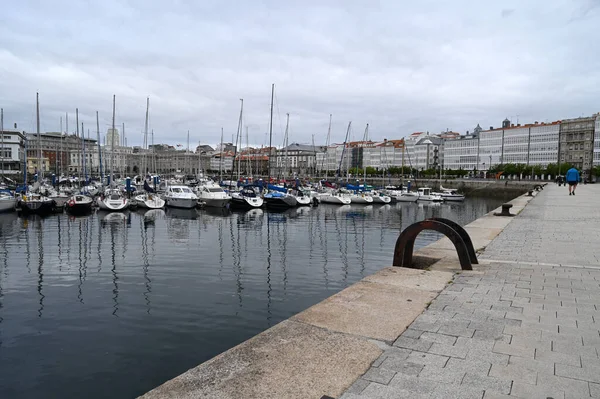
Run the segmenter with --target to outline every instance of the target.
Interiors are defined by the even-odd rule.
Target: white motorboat
[[[179,208],[190,209],[196,207],[198,202],[198,198],[193,192],[190,188],[184,185],[168,185],[163,197],[166,203],[166,206],[170,207]]]
[[[93,199],[90,197],[83,194],[77,194],[70,197],[68,201],[66,202],[65,207],[66,211],[74,215],[81,215],[86,214],[91,212],[92,210]]]
[[[351,203],[356,204],[362,204],[366,205],[371,204],[374,202],[373,197],[368,194],[362,193],[354,193],[350,195]]]
[[[453,189],[448,189],[441,186],[440,185],[440,189],[443,191],[440,193],[435,193],[441,196],[444,201],[450,201],[459,202],[464,201],[465,197],[464,195],[460,194],[457,190]]]
[[[0,212],[3,212],[14,211],[16,207],[17,199],[9,190],[0,190]]]
[[[263,206],[264,201],[258,194],[254,187],[246,186],[248,187],[243,187],[241,191],[231,193],[231,207],[237,209],[250,209],[259,208]]]
[[[312,199],[309,192],[305,191],[301,189],[288,189],[288,194],[292,196],[296,199],[298,207],[299,206],[307,206],[311,205]]]
[[[401,191],[395,198],[396,202],[416,202],[419,198],[419,194],[414,192],[405,191]]]
[[[49,189],[48,191],[47,189],[47,196],[53,200],[55,201],[55,207],[59,208],[63,208],[70,197],[68,194],[63,191],[57,191],[53,189]]]
[[[373,203],[378,204],[388,204],[391,202],[391,198],[389,196],[379,192],[372,192],[371,194],[373,201]]]
[[[110,211],[121,211],[126,210],[129,206],[129,201],[122,193],[119,189],[113,188],[107,188],[102,195],[97,198],[96,201],[98,206],[101,210]]]
[[[432,193],[431,188],[427,187],[423,187],[418,189],[418,200],[421,201],[426,201],[439,202],[443,201],[442,197],[441,196],[434,193]]]
[[[97,195],[98,193],[98,189],[96,186],[92,185],[87,185],[82,187],[81,192],[88,196],[93,197]]]
[[[222,187],[212,181],[208,181],[198,186],[197,185],[196,193],[198,197],[198,202],[203,204],[208,207],[225,208],[231,201],[231,196],[224,191]]]
[[[347,195],[340,193],[329,192],[327,193],[323,193],[319,196],[319,200],[321,203],[341,205],[348,205],[351,203],[351,199],[349,195]]]
[[[135,201],[140,208],[151,209],[160,209],[165,206],[165,202],[158,194],[154,193],[146,193],[135,196]]]

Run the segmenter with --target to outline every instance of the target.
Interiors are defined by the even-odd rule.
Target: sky
[[[272,145],[283,144],[287,112],[289,116],[289,142],[325,144],[331,115],[331,142],[343,142],[351,120],[350,139],[362,140],[367,123],[369,138],[376,140],[400,138],[416,131],[440,132],[447,129],[464,133],[479,124],[484,128],[499,127],[504,118],[525,123],[579,117],[600,111],[600,51],[598,28],[600,21],[600,0],[453,1],[301,0],[211,1],[105,0],[99,1],[25,0],[4,2],[0,14],[0,105],[4,110],[5,126],[36,132],[35,96],[39,91],[41,131],[58,131],[68,112],[70,133],[75,131],[75,109],[79,108],[79,121],[96,136],[96,110],[102,136],[112,124],[112,95],[116,95],[116,126],[125,125],[128,145],[142,145],[147,97],[150,101],[149,128],[154,131],[154,142],[186,145],[189,129],[190,145],[219,143],[222,127],[226,142],[236,135],[243,98],[243,145],[248,140],[251,145],[268,145],[271,85],[275,84]]]

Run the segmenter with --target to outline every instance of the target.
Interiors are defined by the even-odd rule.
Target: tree
[[[370,176],[377,175],[378,173],[377,169],[373,167],[366,167],[366,174]]]
[[[599,165],[592,167],[592,175],[598,177],[600,177],[600,165]]]

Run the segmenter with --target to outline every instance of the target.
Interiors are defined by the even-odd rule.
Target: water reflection
[[[497,207],[502,201],[473,200],[460,204],[424,205],[412,204],[306,207],[275,213],[260,209],[232,213],[225,209],[180,210],[176,209],[113,213],[99,212],[82,218],[61,214],[43,218],[33,215],[25,218],[12,214],[0,215],[0,338],[0,397],[14,397],[17,391],[21,397],[104,397],[102,387],[111,385],[119,397],[133,397],[327,297],[390,263],[396,239],[402,228],[415,221],[434,216],[449,218],[463,224]],[[422,232],[416,246],[422,246],[438,238],[437,233]]]

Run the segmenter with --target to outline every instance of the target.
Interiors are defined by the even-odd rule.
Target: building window
[[[12,148],[0,148],[0,157],[3,158],[12,158]]]

